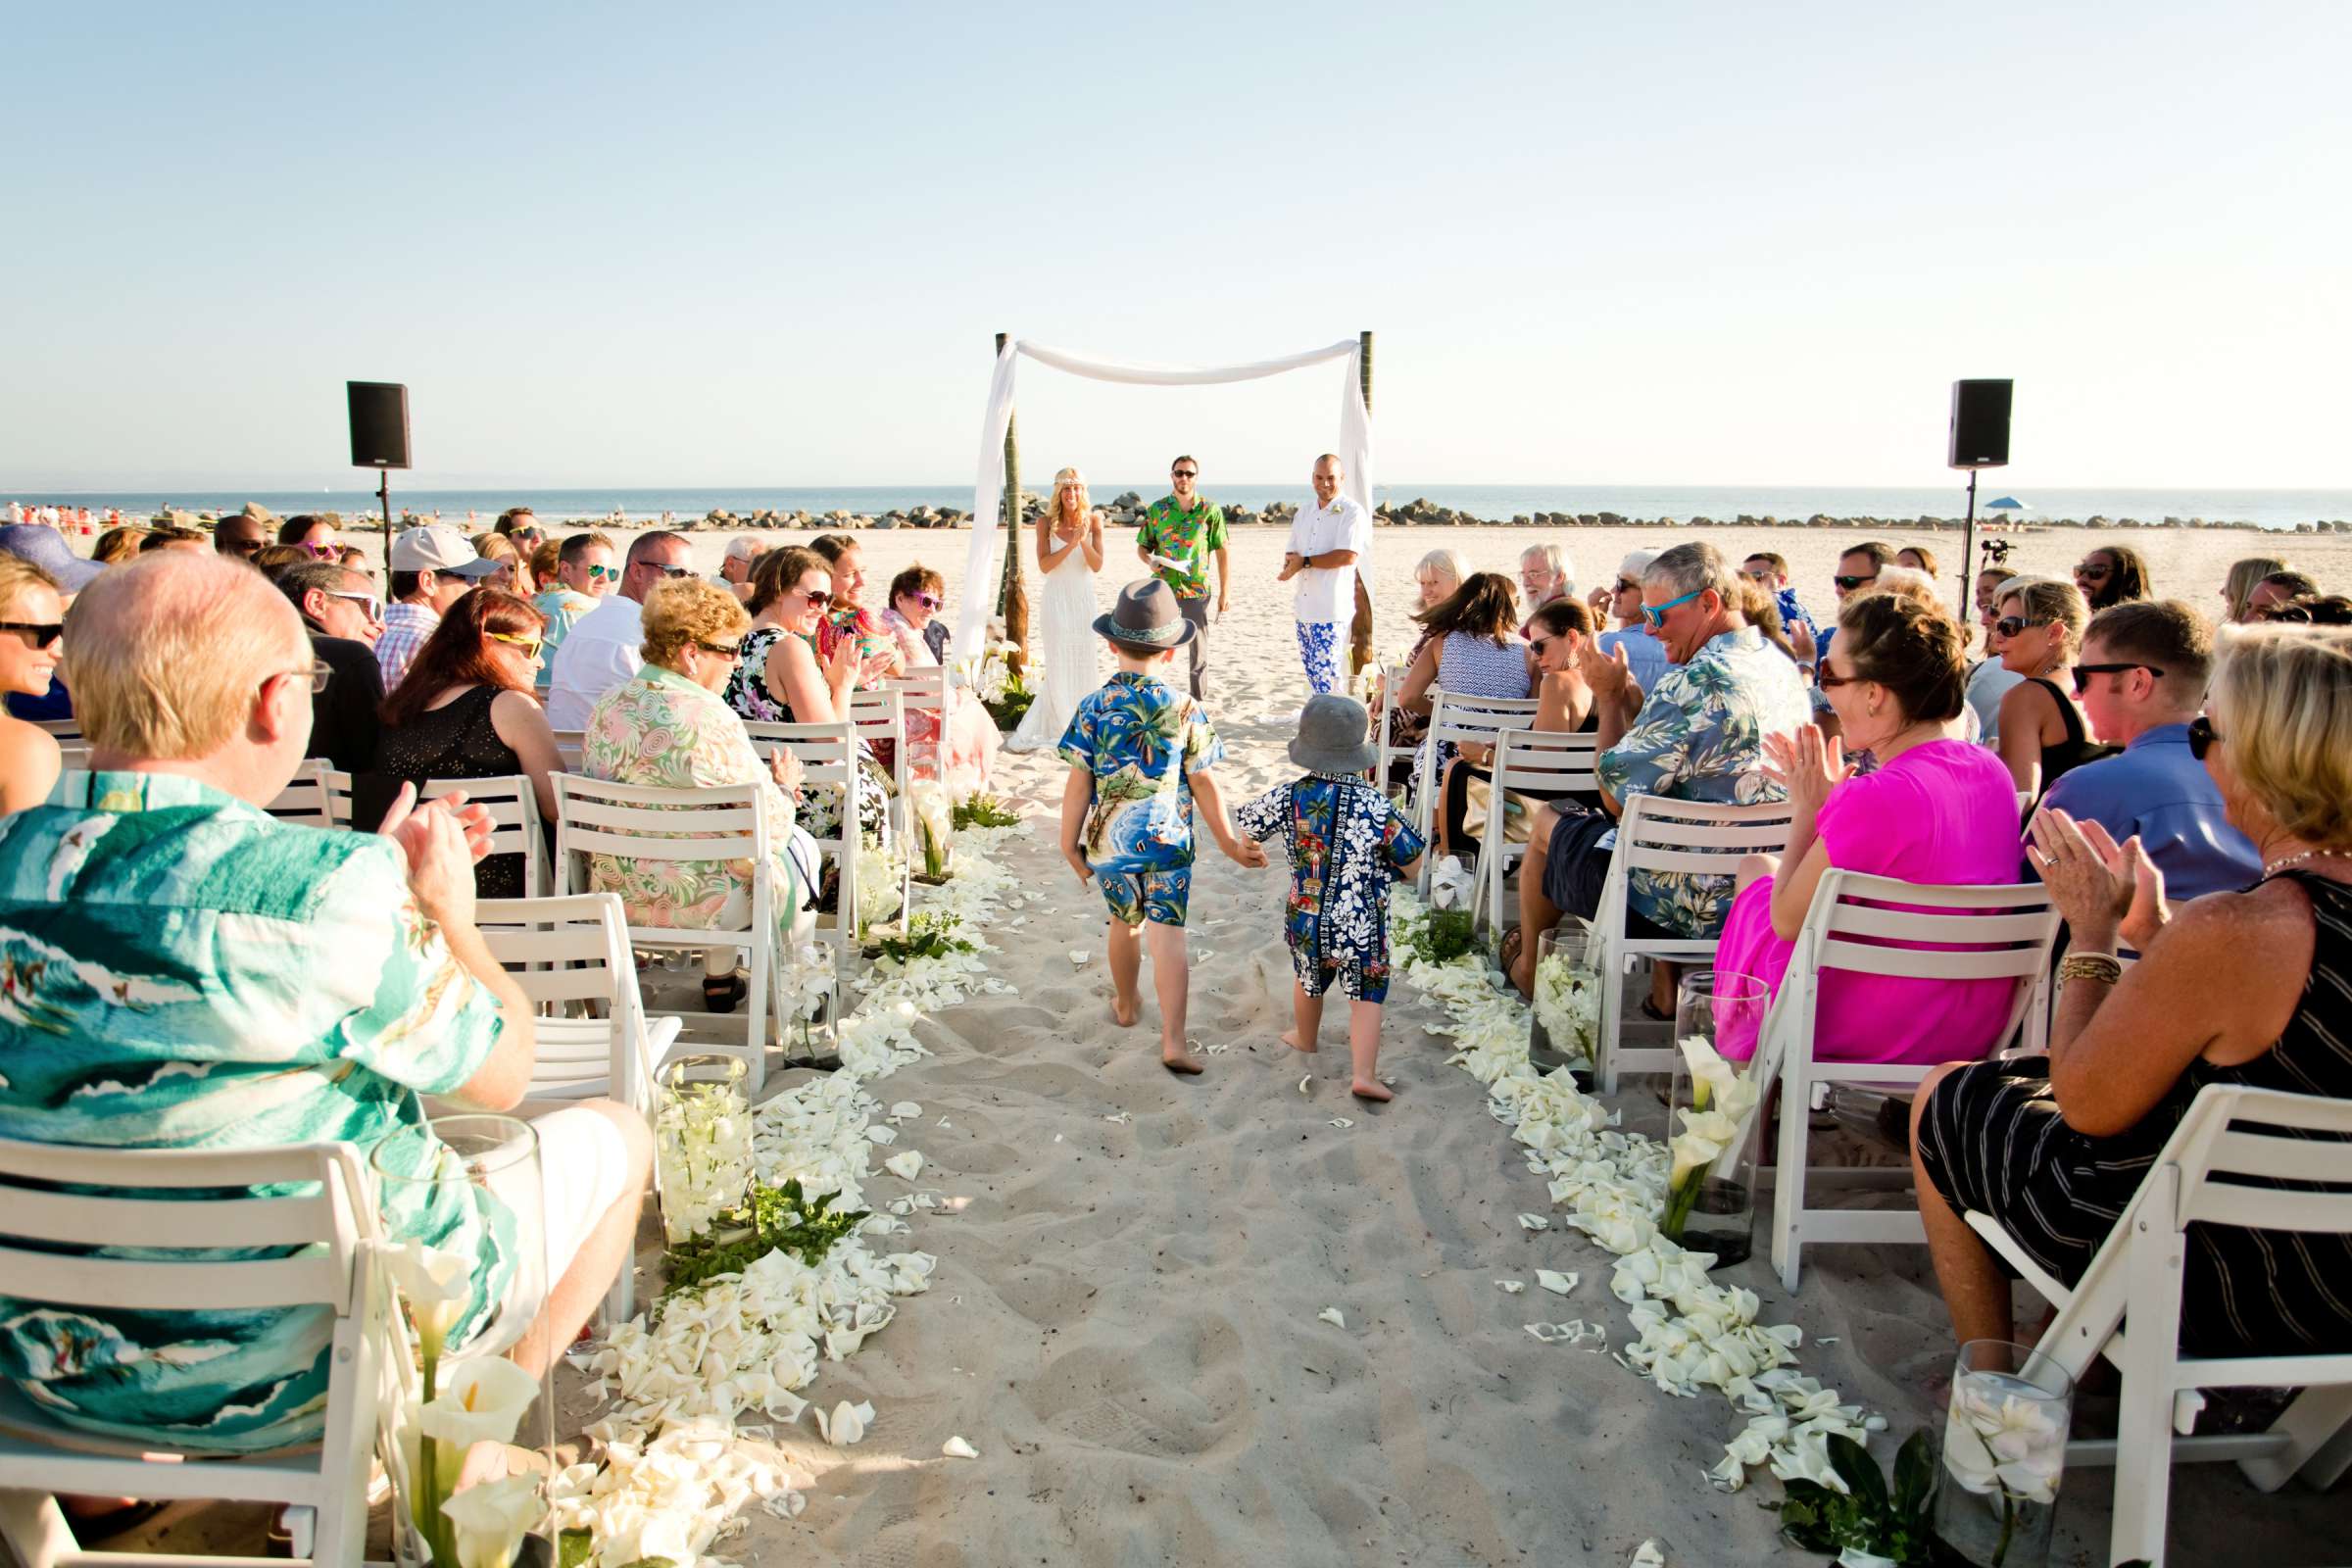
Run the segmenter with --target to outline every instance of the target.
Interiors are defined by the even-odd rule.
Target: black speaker
[[[411,466],[407,393],[403,384],[351,381],[347,383],[352,462],[353,466],[407,469]]]
[[[2006,466],[2008,462],[2013,381],[2009,379],[1962,379],[1954,382],[1949,437],[1948,466],[1955,468],[1981,468]]]

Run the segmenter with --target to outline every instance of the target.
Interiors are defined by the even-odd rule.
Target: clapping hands
[[[2037,809],[2030,824],[2034,858],[2043,883],[2065,918],[2078,947],[2097,952],[2115,938],[2133,951],[2144,952],[2169,918],[2162,871],[2146,857],[2136,834],[2119,846],[2099,821],[2085,818],[2079,821],[2062,809]]]
[[[419,805],[415,785],[405,783],[376,831],[398,845],[408,864],[410,886],[419,907],[434,920],[471,922],[474,905],[473,865],[487,853],[493,826],[488,809],[458,792]]]
[[[1835,787],[1853,775],[1853,765],[1845,761],[1840,739],[1825,738],[1818,724],[1806,724],[1790,734],[1771,733],[1763,738],[1762,771],[1769,778],[1783,785],[1792,806],[1805,816],[1815,816]]]

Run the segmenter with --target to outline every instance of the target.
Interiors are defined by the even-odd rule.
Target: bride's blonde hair
[[[1081,470],[1074,466],[1064,466],[1054,475],[1052,500],[1047,509],[1048,521],[1058,520],[1061,514],[1060,495],[1064,485],[1074,485],[1079,494],[1077,514],[1082,520],[1091,513],[1091,497],[1086,480]]]

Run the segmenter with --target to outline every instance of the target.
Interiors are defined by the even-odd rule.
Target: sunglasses
[[[1776,573],[1767,567],[1766,569],[1745,571],[1741,574],[1750,580],[1761,585],[1770,586],[1775,582]]]
[[[1198,477],[1198,469],[1171,469],[1172,477]]]
[[[2084,564],[2077,565],[2074,569],[2074,575],[2095,581],[2105,580],[2111,573],[2112,567],[2105,565],[2096,565]]]
[[[943,602],[940,597],[925,593],[915,596],[918,603],[926,609],[936,610],[941,608]]]
[[[2125,672],[2135,669],[2145,669],[2153,679],[2162,679],[2166,673],[2162,669],[2135,662],[2081,664],[2074,667],[2072,674],[2074,692],[2079,696],[2084,694],[2089,676],[2096,674]]]
[[[1544,638],[1532,641],[1531,650],[1536,657],[1541,658],[1554,639]]]
[[[1617,592],[1640,592],[1640,586],[1637,582],[1620,577],[1616,581],[1614,587]]]
[[[797,588],[793,591],[804,598],[808,604],[814,608],[822,609],[830,603],[832,596],[829,590],[820,590]]]
[[[695,639],[693,645],[716,657],[729,660],[735,660],[741,657],[742,646],[740,642],[729,644],[713,643]]]
[[[585,569],[587,575],[591,580],[617,579],[621,573],[619,568],[602,564],[590,564]]]
[[[1662,626],[1666,612],[1696,599],[1709,590],[1702,588],[1656,606],[1642,606],[1642,613],[1649,628],[1654,631]]]
[[[340,546],[330,542],[326,543],[312,542],[304,546],[315,559],[331,560],[340,558]]]
[[[2050,624],[2046,622],[2031,622],[2021,616],[2000,616],[1993,624],[1993,629],[2004,639],[2016,638],[2026,630],[2035,627]]]
[[[1834,575],[1833,582],[1836,587],[1849,591],[1856,589],[1876,580],[1876,573],[1866,576],[1841,574]]]
[[[342,591],[329,592],[327,596],[347,601],[360,607],[368,620],[374,621],[382,618],[382,606],[378,597],[371,594]]]
[[[678,580],[692,575],[692,567],[685,565],[675,565],[648,563],[649,569],[659,572],[665,578],[671,580]]]
[[[0,621],[0,631],[12,631],[25,634],[30,647],[37,650],[49,648],[61,638],[63,629],[62,623],[32,623],[9,621]]]
[[[2200,714],[2187,725],[2186,740],[2193,759],[2199,761],[2203,761],[2212,746],[2223,741],[2224,737],[2216,732],[2209,717]]]
[[[257,553],[263,547],[260,540],[240,540],[232,539],[225,542],[225,552],[249,556]]]
[[[490,632],[486,634],[490,639],[521,650],[526,658],[536,660],[543,645],[543,638]]]
[[[1859,676],[1841,676],[1832,673],[1825,665],[1815,676],[1816,685],[1825,691],[1848,684],[1860,683],[1864,678]]]

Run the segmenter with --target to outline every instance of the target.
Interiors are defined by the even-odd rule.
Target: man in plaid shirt
[[[375,650],[386,693],[394,689],[450,606],[502,564],[478,556],[465,535],[451,526],[431,525],[409,530],[394,539],[390,554],[390,589],[393,602],[386,606]]]

